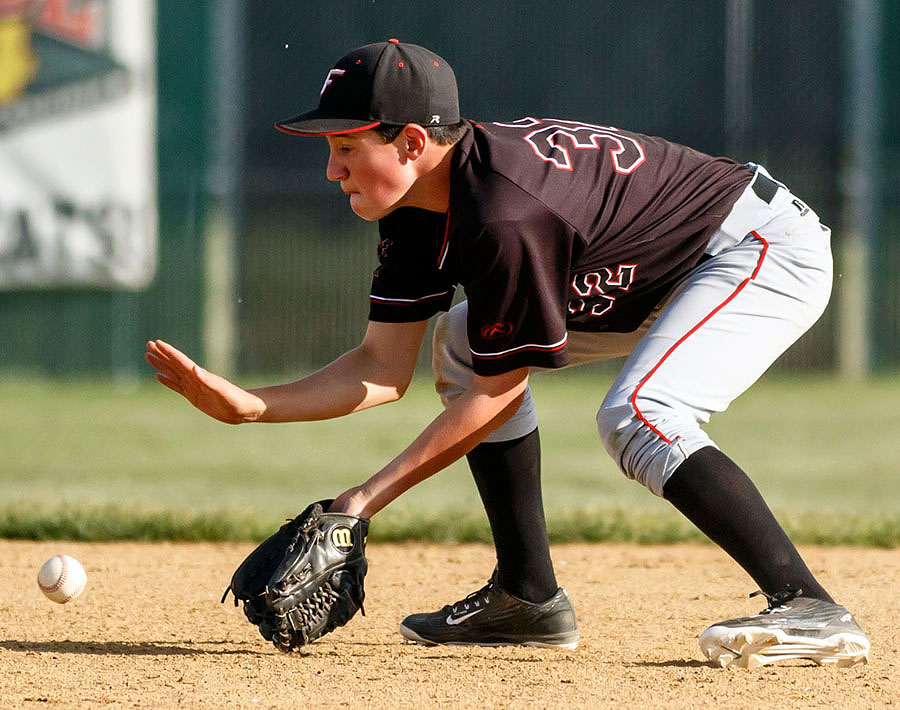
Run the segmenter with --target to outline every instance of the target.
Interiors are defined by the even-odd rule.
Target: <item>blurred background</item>
[[[797,541],[900,545],[900,500],[897,496],[900,352],[900,0],[727,0],[402,2],[393,0],[0,0],[0,537],[103,539],[257,539],[316,498],[332,497],[383,467],[441,408],[424,370],[400,404],[335,421],[234,429],[207,418],[152,380],[142,352],[147,339],[166,338],[210,369],[250,385],[286,380],[314,370],[358,343],[366,324],[370,278],[376,260],[377,226],[355,218],[339,188],[325,180],[326,141],[280,134],[272,124],[315,105],[326,73],[349,48],[393,37],[430,47],[451,63],[459,80],[463,115],[481,121],[547,116],[618,126],[764,165],[813,207],[834,231],[836,278],[831,306],[818,324],[777,362],[772,372],[708,426],[715,441],[746,467]],[[618,365],[612,363],[535,379],[544,445],[545,502],[552,539],[674,540],[700,537],[663,502],[623,477],[597,441],[593,413]],[[486,522],[463,461],[403,495],[379,520],[376,533],[386,539],[489,539]]]
[[[378,228],[355,217],[338,189],[324,179],[325,141],[287,136],[273,129],[274,121],[315,106],[323,77],[336,59],[355,46],[392,37],[428,46],[446,58],[457,72],[464,116],[480,120],[506,120],[528,115],[566,117],[660,135],[710,153],[761,163],[811,205],[833,229],[837,264],[833,303],[819,324],[776,365],[782,370],[825,370],[856,377],[900,366],[900,0],[652,0],[640,3],[575,0],[565,3],[487,0],[455,3],[389,0],[191,0],[0,0],[0,371],[41,375],[148,376],[141,352],[148,337],[173,341],[211,369],[234,375],[297,373],[318,366],[356,344],[364,329]]]

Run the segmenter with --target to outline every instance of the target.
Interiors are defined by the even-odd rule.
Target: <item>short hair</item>
[[[423,126],[432,140],[439,145],[452,145],[458,142],[466,133],[469,129],[470,123],[467,119],[462,119],[458,123],[444,126]],[[400,135],[406,124],[401,125],[387,124],[382,123],[372,129],[380,136],[385,143],[391,143]]]

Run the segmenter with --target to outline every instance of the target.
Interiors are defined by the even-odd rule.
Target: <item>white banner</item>
[[[156,167],[155,9],[153,0],[0,0],[0,290],[79,286],[137,290],[147,286],[155,274],[157,256]]]

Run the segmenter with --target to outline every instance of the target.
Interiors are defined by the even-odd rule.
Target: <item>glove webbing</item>
[[[288,629],[298,632],[302,635],[305,644],[310,642],[306,630],[320,623],[340,596],[333,588],[330,581],[323,584],[311,597],[295,607],[290,612],[276,613],[276,623],[279,639],[278,645],[281,650],[290,651],[292,647],[291,636]],[[299,625],[294,622],[293,613],[300,614],[300,621]],[[325,629],[326,634],[330,629]]]

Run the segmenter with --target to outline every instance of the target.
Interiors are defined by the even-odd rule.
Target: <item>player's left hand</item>
[[[231,424],[238,424],[258,420],[265,410],[265,404],[260,397],[201,367],[178,349],[161,340],[147,342],[145,357],[146,361],[157,370],[156,378],[160,383],[185,397],[197,408],[217,420]]]
[[[356,516],[367,517],[363,515],[365,509],[366,499],[362,486],[356,486],[342,493],[334,499],[328,510],[330,512],[343,513]]]
[[[364,599],[364,579],[367,569],[365,547],[369,521],[355,516],[328,511],[332,500],[323,500],[312,504],[251,552],[235,572],[222,600],[232,591],[236,604],[240,600],[249,621],[258,627],[261,634],[283,652],[296,650],[349,621],[362,606]]]

